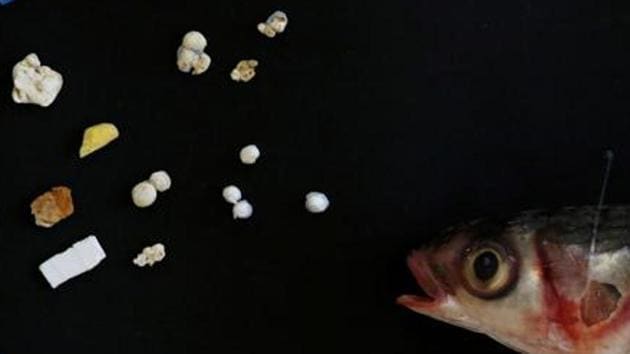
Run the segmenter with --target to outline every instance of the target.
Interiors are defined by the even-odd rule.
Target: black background
[[[485,337],[418,316],[393,304],[398,294],[417,290],[404,264],[405,255],[449,224],[482,216],[530,208],[593,203],[597,199],[603,166],[602,151],[611,147],[616,153],[608,199],[613,204],[630,201],[629,12],[619,1],[435,0],[349,1],[85,1],[20,0],[0,9],[0,274],[0,351],[6,353],[503,353],[509,351]],[[64,75],[65,84],[55,103],[49,109],[12,103],[11,67],[30,52]],[[100,266],[52,291],[36,268],[40,262],[93,232],[109,255]],[[74,189],[76,215],[49,230],[35,227],[27,207],[33,198],[58,183]],[[208,72],[196,78],[177,71],[174,55],[184,33],[194,28],[207,36],[213,63]],[[131,187],[157,169],[168,170],[174,186],[146,211],[133,207],[129,195]],[[107,120],[121,128],[121,139],[83,161],[77,155],[84,127]],[[255,207],[253,219],[235,222],[220,193],[224,184],[238,184]],[[254,28],[275,9],[285,10],[290,17],[287,32],[270,41]],[[151,269],[137,268],[130,261],[143,247],[161,241],[167,246],[167,259]],[[309,215],[302,206],[305,193],[313,189],[326,192],[333,202],[327,214]],[[246,84],[231,82],[229,72],[240,59],[259,59],[258,77]],[[237,157],[241,145],[258,143],[263,155],[255,166],[242,166]]]

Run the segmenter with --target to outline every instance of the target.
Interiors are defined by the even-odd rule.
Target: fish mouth
[[[428,262],[426,253],[422,251],[414,251],[407,257],[407,264],[418,285],[423,292],[420,294],[406,294],[397,298],[397,303],[413,310],[425,309],[439,304],[445,299],[446,293],[432,272]]]

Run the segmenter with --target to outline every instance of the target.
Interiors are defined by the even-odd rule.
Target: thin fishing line
[[[612,164],[614,158],[614,154],[612,150],[606,150],[604,157],[607,161],[605,168],[603,180],[598,203],[597,206],[592,232],[592,239],[590,247],[590,253],[592,256],[595,252],[595,250],[597,239],[598,229],[600,221],[601,213],[603,206]]]

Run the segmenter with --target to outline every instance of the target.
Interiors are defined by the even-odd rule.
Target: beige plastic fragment
[[[74,211],[74,207],[70,188],[63,186],[58,186],[43,194],[36,198],[31,204],[31,212],[34,216],[36,225],[47,228],[50,228],[60,221],[72,215]]]
[[[276,34],[284,32],[285,29],[288,23],[288,18],[285,12],[280,11],[276,11],[271,15],[269,16],[265,23],[258,23],[257,30],[269,38],[272,38],[276,36]]]
[[[238,63],[231,73],[231,78],[235,81],[248,82],[253,79],[256,74],[255,68],[259,65],[257,60],[249,59],[251,60],[243,60]]]
[[[132,262],[138,266],[143,267],[146,265],[152,266],[156,263],[164,259],[166,254],[164,244],[158,243],[149,247],[145,247],[141,254],[140,252]]]
[[[83,140],[79,153],[80,158],[83,158],[104,147],[119,137],[119,131],[115,125],[110,123],[101,123],[96,125],[95,125],[88,128],[84,131]]]

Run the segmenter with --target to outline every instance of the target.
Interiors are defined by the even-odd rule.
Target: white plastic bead
[[[159,192],[163,192],[171,188],[171,181],[170,177],[167,172],[163,171],[158,171],[151,174],[149,181],[156,189]]]
[[[241,200],[242,198],[242,194],[239,188],[233,185],[230,185],[224,188],[222,193],[223,197],[228,203],[235,204]]]
[[[330,203],[326,195],[322,193],[318,192],[311,192],[306,195],[305,207],[308,211],[312,213],[322,213],[328,208]]]
[[[246,219],[250,217],[253,213],[253,208],[251,204],[246,200],[242,200],[238,202],[233,206],[233,218],[236,219]]]
[[[146,181],[144,181],[136,185],[132,190],[132,198],[133,202],[137,207],[144,208],[152,205],[155,201],[157,197],[157,191],[154,185]]]
[[[240,152],[240,159],[243,164],[247,164],[250,165],[255,163],[260,156],[260,151],[257,146],[252,144],[253,145],[248,145],[242,148]]]

